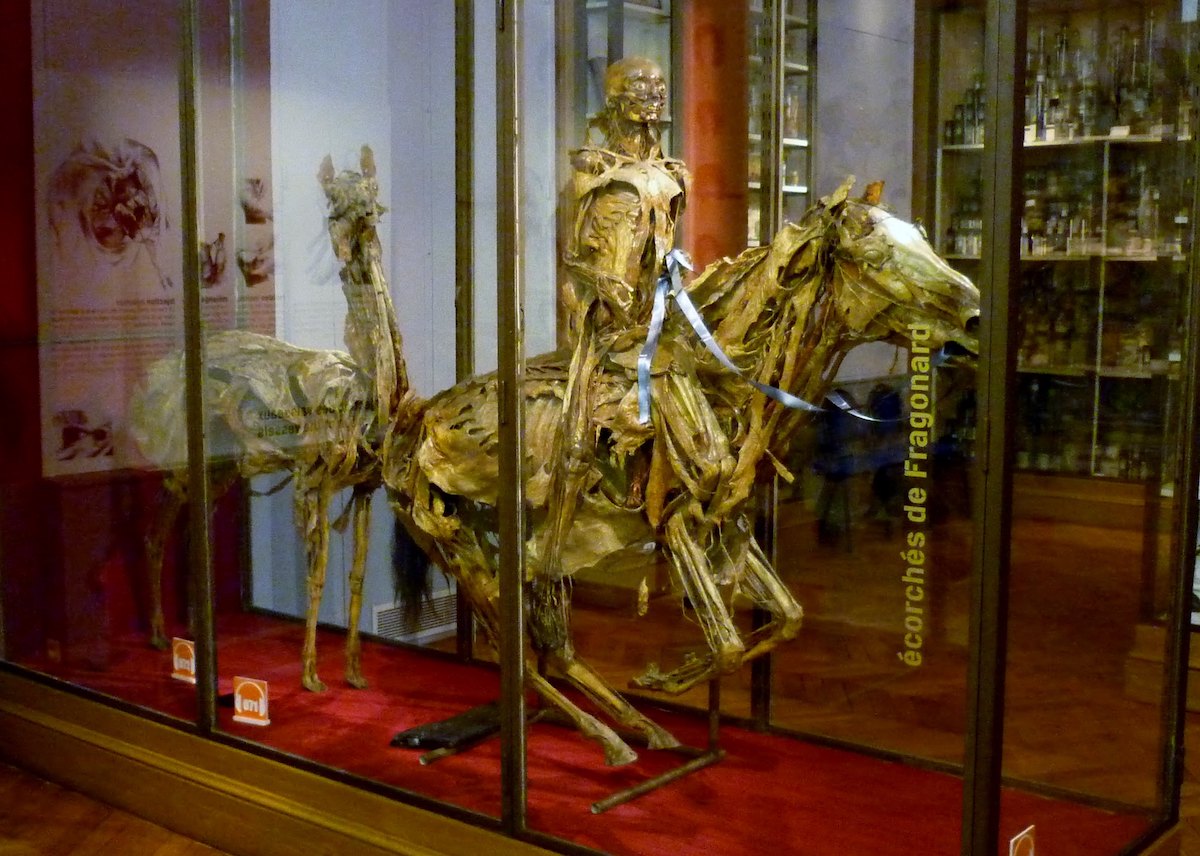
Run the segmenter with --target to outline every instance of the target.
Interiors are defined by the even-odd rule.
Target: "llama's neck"
[[[356,365],[372,379],[375,390],[379,424],[390,424],[397,416],[406,399],[412,395],[402,350],[402,340],[382,263],[380,243],[374,224],[361,224],[350,237],[349,251],[343,258],[341,277],[348,308],[345,326],[345,343]]]

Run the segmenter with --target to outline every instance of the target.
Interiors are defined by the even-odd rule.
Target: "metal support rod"
[[[1160,780],[1160,803],[1167,801],[1167,822],[1173,824],[1179,820],[1178,796],[1184,775],[1184,732],[1190,653],[1190,603],[1194,584],[1197,536],[1200,517],[1197,507],[1197,489],[1200,484],[1200,244],[1193,233],[1188,259],[1184,353],[1181,375],[1183,381],[1177,462],[1175,476],[1175,531],[1177,535],[1172,567],[1178,570],[1171,599],[1168,646],[1165,663],[1172,664],[1164,676],[1164,733],[1167,737],[1166,756]],[[1200,94],[1200,80],[1196,79],[1194,68],[1190,63],[1185,67],[1186,85],[1193,100]],[[1191,176],[1200,175],[1200,147],[1192,142],[1188,165]],[[1200,196],[1194,193],[1189,205],[1192,225],[1200,216]],[[1198,124],[1194,117],[1190,128],[1178,128],[1178,133],[1197,140]]]
[[[666,772],[594,803],[591,808],[593,814],[599,814],[612,808],[623,804],[676,780],[720,761],[725,755],[724,751],[718,750],[700,756]]]
[[[719,746],[720,708],[720,678],[711,678],[708,683],[708,721],[707,750],[681,765],[593,803],[591,812],[598,814],[637,798],[692,773],[718,762],[725,757],[725,753]],[[688,752],[687,747],[680,747],[674,751]]]
[[[755,537],[772,567],[778,568],[778,557],[777,550],[779,478],[774,475],[758,486],[758,511],[755,528]],[[772,654],[769,653],[754,660],[751,664],[750,691],[750,715],[756,726],[764,730],[770,726],[772,687]],[[765,626],[771,618],[770,612],[756,605],[752,612],[752,623],[755,630]]]
[[[184,325],[184,390],[187,418],[189,569],[192,621],[195,640],[198,701],[198,726],[203,733],[212,732],[216,723],[216,660],[213,613],[213,584],[210,548],[209,517],[210,496],[205,435],[203,389],[203,326],[200,302],[200,275],[198,249],[200,245],[199,213],[201,209],[198,98],[200,74],[199,39],[199,16],[196,0],[182,2],[179,84],[181,192],[182,286]]]
[[[707,748],[709,752],[717,751],[719,747],[721,678],[717,676],[709,679],[708,684],[707,722],[708,727],[707,740]]]
[[[1018,270],[1019,185],[1015,179],[1022,160],[1023,115],[1016,84],[1024,78],[1025,36],[1024,5],[1004,0],[987,0],[985,11],[985,44],[984,67],[987,108],[987,146],[982,157],[984,226],[980,281],[982,299],[977,391],[981,433],[977,449],[979,473],[972,552],[970,650],[961,852],[980,856],[997,852],[1003,731],[1012,482],[1011,402],[1015,361],[1015,344],[1010,322],[1014,315],[1016,293],[1012,283]]]
[[[611,64],[624,57],[624,43],[625,17],[624,0],[609,0],[606,19],[607,27],[606,40],[607,62]]]
[[[769,0],[764,6],[764,14],[767,18],[768,54],[764,59],[764,67],[766,96],[763,101],[777,109],[768,109],[762,118],[760,160],[761,177],[760,190],[760,228],[758,237],[762,244],[767,245],[782,225],[784,169],[783,157],[784,115],[785,72],[784,68],[786,44],[786,0]]]
[[[523,398],[525,367],[520,239],[520,143],[518,113],[521,0],[502,0],[497,6],[496,36],[497,92],[496,119],[497,181],[497,270],[499,483],[506,487],[498,496],[499,542],[501,705],[501,822],[511,836],[525,832],[527,803],[523,587],[525,560],[524,473],[524,417]]]
[[[455,258],[456,380],[461,381],[474,375],[475,340],[474,285],[474,183],[475,39],[474,0],[455,0],[455,200]],[[473,655],[474,617],[470,602],[461,587],[456,587],[456,650],[460,657],[469,658]]]

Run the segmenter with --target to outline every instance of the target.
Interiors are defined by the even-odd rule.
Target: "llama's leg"
[[[709,647],[709,653],[685,663],[669,673],[663,673],[652,663],[643,674],[634,680],[635,685],[672,693],[680,693],[705,680],[734,670],[742,661],[744,646],[731,615],[722,598],[703,547],[704,538],[698,538],[695,530],[710,528],[705,524],[689,526],[687,520],[693,514],[687,509],[679,509],[668,518],[665,527],[670,564],[678,584],[692,605]]]
[[[359,628],[369,535],[370,511],[373,487],[359,487],[354,489],[351,498],[352,503],[353,557],[349,578],[350,598],[347,635],[345,676],[348,683],[355,688],[366,688],[368,684],[361,671],[361,644]]]
[[[149,590],[150,630],[150,644],[157,649],[165,649],[168,645],[162,599],[162,577],[166,543],[175,525],[186,499],[186,476],[176,473],[167,473],[164,477],[162,489],[165,495],[155,511],[153,520],[146,535],[145,544],[146,568]]]
[[[329,519],[328,515],[329,491],[320,485],[307,487],[297,484],[296,496],[298,523],[303,533],[307,556],[307,588],[308,600],[304,642],[302,652],[302,686],[311,691],[320,692],[327,689],[317,676],[316,659],[316,634],[318,615],[325,582],[328,557]]]

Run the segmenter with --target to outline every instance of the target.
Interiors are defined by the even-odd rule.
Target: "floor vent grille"
[[[376,635],[409,643],[424,644],[454,635],[456,631],[456,620],[457,612],[455,591],[449,590],[437,593],[426,603],[415,621],[411,621],[404,615],[404,603],[379,604],[373,607],[373,631]]]

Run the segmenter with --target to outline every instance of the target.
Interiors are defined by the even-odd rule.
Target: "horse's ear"
[[[882,179],[868,184],[863,197],[863,201],[869,205],[878,205],[880,204],[885,183]]]
[[[827,209],[831,209],[845,202],[856,180],[854,176],[850,174],[832,194],[821,198],[820,204]]]
[[[363,175],[369,177],[374,177],[376,172],[376,166],[373,151],[370,146],[364,144],[361,149],[360,160]]]

